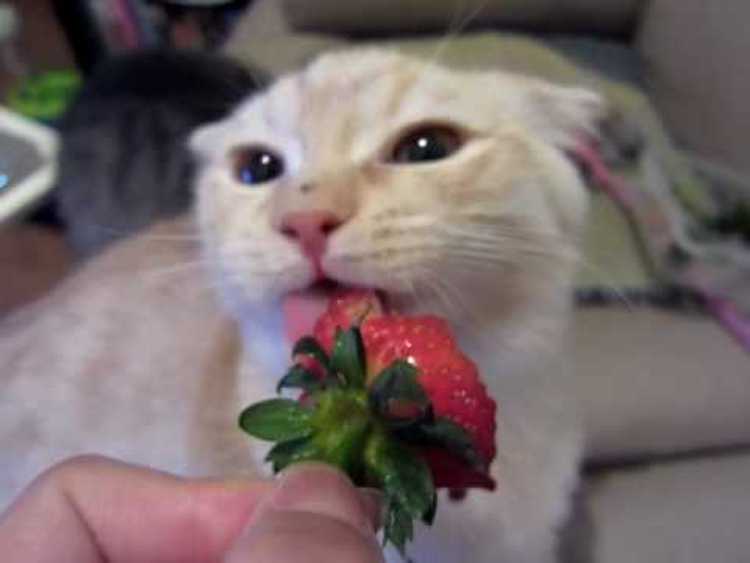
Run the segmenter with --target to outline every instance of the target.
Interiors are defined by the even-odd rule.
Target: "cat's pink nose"
[[[282,233],[298,242],[306,256],[318,263],[325,250],[328,236],[341,225],[342,221],[334,212],[319,210],[288,213],[282,217],[280,227]]]

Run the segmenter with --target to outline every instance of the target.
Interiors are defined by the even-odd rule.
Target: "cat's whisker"
[[[403,269],[394,268],[389,271],[397,281],[398,285],[401,286],[403,292],[409,297],[418,299],[418,289],[416,286],[412,275],[405,275],[405,270]],[[412,273],[410,269],[408,273]]]
[[[371,250],[364,250],[350,249],[336,257],[353,263],[361,263],[371,261],[376,262],[386,256],[398,254],[403,255],[425,255],[430,252],[439,252],[442,247],[437,243],[423,243],[414,245],[402,245],[384,246]]]
[[[136,236],[141,239],[149,241],[164,242],[200,242],[202,239],[200,235],[196,233],[192,234],[183,234],[157,235],[139,232],[138,235],[131,231],[119,228],[97,224],[87,224],[88,227],[113,236],[118,238]]]
[[[490,251],[478,249],[472,249],[465,246],[457,245],[443,246],[445,252],[445,256],[451,258],[463,258],[467,260],[474,260],[478,262],[483,262],[500,266],[507,266],[517,262],[506,255],[501,254],[496,251]],[[518,254],[518,249],[514,249],[514,254]]]
[[[231,241],[222,243],[217,250],[218,253],[230,255],[230,253],[243,252],[249,257],[267,260],[273,256],[277,260],[279,252],[267,245],[261,246],[256,239],[262,238],[263,234],[256,234],[253,239],[246,237]]]
[[[469,338],[473,340],[481,340],[482,336],[481,325],[479,315],[475,309],[467,305],[459,289],[444,282],[446,291],[455,295],[459,305],[463,312],[462,319],[462,331],[466,333]]]
[[[434,215],[428,214],[422,214],[414,213],[402,217],[398,217],[397,221],[392,221],[392,224],[387,224],[386,227],[392,230],[399,230],[403,232],[411,232],[419,230],[426,230],[433,229],[438,223]]]
[[[243,282],[240,276],[230,275],[222,279],[215,276],[210,276],[203,278],[199,284],[195,284],[191,291],[184,294],[187,302],[200,298],[211,298],[215,300],[227,290],[227,287],[241,286]]]
[[[511,263],[510,261],[505,262],[498,260],[493,261],[475,257],[462,255],[457,253],[446,255],[445,262],[451,264],[457,267],[466,267],[474,269],[480,269],[485,273],[500,273],[504,268],[508,267]]]
[[[142,279],[151,280],[155,281],[171,275],[185,274],[190,273],[200,268],[204,268],[208,267],[209,263],[206,259],[199,259],[199,260],[183,262],[142,271],[135,273]]]
[[[489,0],[483,0],[475,8],[461,19],[461,2],[455,2],[455,10],[453,14],[447,30],[433,51],[427,58],[427,66],[420,76],[427,72],[429,68],[433,67],[439,63],[446,49],[452,40],[459,36],[479,15],[489,4]]]
[[[434,268],[423,264],[410,264],[408,268],[399,271],[408,271],[410,275],[408,277],[416,295],[421,291],[428,290],[431,292],[433,297],[437,297],[439,302],[450,310],[448,312],[453,312],[453,305],[450,300],[446,298],[444,293],[435,287],[440,277]]]
[[[142,278],[159,279],[172,274],[178,274],[191,272],[196,269],[210,266],[212,262],[210,258],[206,257],[202,257],[195,260],[174,263],[166,266],[160,265],[158,267],[142,270],[135,273]]]
[[[241,258],[255,261],[259,264],[268,264],[272,259],[277,266],[279,262],[279,253],[268,247],[264,249],[258,248],[258,243],[254,241],[243,240],[239,240],[223,244],[212,252],[222,259],[234,259]],[[280,270],[286,269],[281,266]]]
[[[525,248],[518,245],[513,241],[509,241],[500,239],[496,242],[490,243],[482,241],[477,241],[469,239],[463,239],[449,242],[442,247],[448,250],[455,250],[459,252],[464,251],[493,256],[507,253],[508,250],[515,250]]]
[[[418,282],[432,293],[444,307],[448,317],[462,320],[463,325],[471,337],[480,335],[478,329],[479,323],[478,316],[474,310],[467,304],[463,295],[459,289],[446,281],[444,277],[440,276],[438,272],[431,268],[420,268],[423,273]]]
[[[504,236],[497,233],[492,234],[484,233],[476,233],[469,231],[463,231],[444,229],[442,231],[448,240],[456,242],[465,243],[488,248],[499,248],[500,243],[507,242],[509,237]]]
[[[447,28],[444,34],[430,54],[426,57],[426,61],[429,67],[434,67],[439,61],[447,46],[453,38],[457,36],[461,27],[462,5],[462,1],[455,1],[453,7],[453,12]],[[419,75],[420,78],[425,74],[426,70]]]
[[[205,268],[207,272],[215,261],[211,258],[205,256],[198,259],[155,268],[138,272],[138,275],[143,278],[154,279],[160,279],[167,276],[191,273],[195,270],[201,268]],[[246,248],[239,247],[235,248],[222,249],[217,252],[221,260],[235,260],[242,259],[251,261],[255,258],[265,256],[261,253],[248,253]],[[247,268],[247,273],[254,276],[265,276],[269,277],[281,275],[285,270],[283,267],[263,268],[258,264],[253,263],[252,266]]]
[[[483,218],[475,217],[469,218],[465,217],[453,218],[453,224],[440,225],[441,229],[448,233],[453,233],[459,236],[463,235],[491,240],[496,237],[534,239],[542,240],[546,242],[557,242],[570,243],[569,238],[548,230],[542,230],[537,226],[530,224],[527,218],[503,214],[494,216],[486,214]]]
[[[493,225],[491,229],[485,226],[478,227],[451,225],[441,225],[440,230],[445,234],[456,238],[493,244],[511,241],[532,242],[542,244],[549,244],[553,242],[560,242],[565,240],[558,236],[539,232],[522,232],[516,227],[506,227],[500,225]]]
[[[497,219],[493,225],[485,224],[476,225],[472,224],[454,225],[440,225],[443,231],[456,237],[489,242],[503,242],[512,241],[529,242],[540,245],[561,245],[570,246],[574,244],[568,237],[552,232],[520,228],[518,222],[514,224],[503,224],[502,219]]]
[[[455,249],[445,253],[445,261],[458,261],[475,265],[479,265],[496,268],[503,268],[513,264],[513,261],[502,256],[482,253],[474,253],[468,252],[464,249]]]
[[[235,245],[226,245],[216,250],[215,253],[218,257],[230,259],[235,258],[243,258],[256,260],[260,262],[266,261],[267,254],[251,246],[246,246],[237,244]]]
[[[425,270],[425,274],[415,284],[415,295],[418,299],[420,293],[427,293],[427,297],[431,298],[430,301],[436,301],[437,307],[442,308],[445,316],[451,318],[460,313],[457,309],[455,304],[440,286],[432,274]]]
[[[462,317],[473,318],[474,316],[470,309],[466,304],[459,291],[454,287],[441,278],[436,276],[433,280],[434,285],[445,297],[446,302],[451,303],[457,314],[461,315]]]
[[[477,252],[485,251],[494,254],[503,251],[509,251],[529,256],[549,257],[554,259],[561,258],[570,258],[566,250],[560,248],[561,238],[549,236],[545,233],[534,233],[530,235],[511,231],[491,233],[487,232],[473,232],[466,229],[454,228],[447,226],[443,230],[453,235],[457,241],[452,246],[470,249]],[[566,248],[570,245],[566,244]]]

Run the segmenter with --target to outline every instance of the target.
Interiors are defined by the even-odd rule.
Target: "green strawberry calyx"
[[[478,453],[470,435],[460,426],[446,418],[435,415],[429,397],[418,381],[418,369],[406,361],[398,359],[377,374],[370,384],[366,384],[366,357],[363,340],[358,325],[345,330],[338,329],[330,357],[313,337],[304,337],[293,347],[292,356],[295,363],[278,383],[277,390],[296,389],[302,392],[298,399],[276,398],[253,404],[241,412],[239,426],[253,437],[274,443],[266,458],[275,473],[294,463],[304,461],[320,461],[332,464],[347,473],[356,486],[379,488],[384,495],[383,544],[392,543],[403,555],[407,544],[413,537],[413,522],[418,519],[429,525],[433,521],[437,506],[436,486],[429,466],[420,452],[425,449],[446,451],[460,464],[480,473],[487,473],[487,464]]]

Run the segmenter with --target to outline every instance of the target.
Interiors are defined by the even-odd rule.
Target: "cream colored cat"
[[[265,446],[247,439],[234,426],[241,407],[271,395],[288,357],[287,338],[309,326],[330,285],[320,280],[378,288],[401,313],[427,311],[447,317],[458,331],[464,349],[477,361],[499,406],[499,454],[492,471],[499,485],[494,493],[472,491],[461,503],[443,498],[434,527],[419,529],[411,554],[417,561],[553,561],[556,539],[577,474],[579,442],[575,411],[564,398],[563,369],[556,355],[567,315],[570,287],[586,204],[583,186],[564,153],[582,132],[592,133],[603,106],[595,94],[499,73],[458,73],[389,52],[370,50],[324,56],[303,71],[280,80],[265,94],[245,103],[229,118],[198,131],[191,142],[201,160],[197,210],[200,250],[192,237],[190,223],[170,225],[121,245],[85,268],[56,293],[1,328],[0,353],[4,363],[0,393],[0,500],[4,503],[38,471],[61,457],[84,452],[97,452],[190,475],[260,472]],[[211,285],[217,286],[228,317],[212,302]],[[197,267],[200,251],[212,277]],[[229,315],[238,323],[239,344]],[[156,272],[158,263],[175,269]]]

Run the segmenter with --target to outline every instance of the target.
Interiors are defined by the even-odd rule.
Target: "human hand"
[[[322,464],[300,464],[283,473],[274,481],[247,481],[189,480],[104,458],[84,456],[61,463],[39,476],[0,518],[0,552],[5,561],[44,563],[104,563],[174,562],[281,563],[296,561],[336,563],[373,563],[384,561],[374,533],[379,512],[378,500],[374,494],[354,488],[344,475]]]

